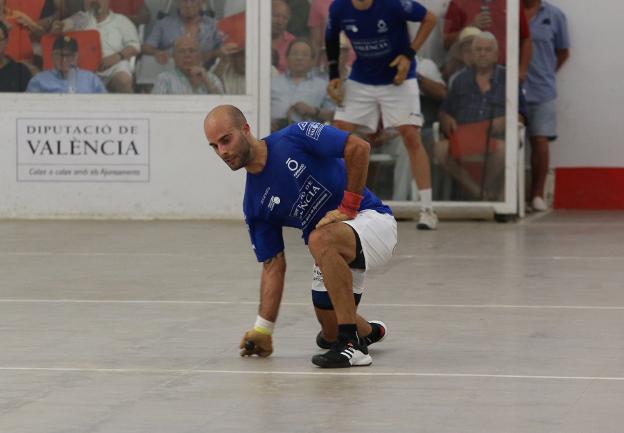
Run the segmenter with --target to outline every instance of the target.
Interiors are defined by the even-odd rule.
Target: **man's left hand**
[[[326,214],[317,224],[315,228],[319,228],[323,226],[331,223],[343,221],[350,220],[351,218],[339,210],[335,209],[326,213]]]
[[[398,86],[404,82],[406,78],[411,64],[411,60],[406,56],[401,54],[392,61],[389,66],[397,68],[397,73],[394,78],[394,84]]]

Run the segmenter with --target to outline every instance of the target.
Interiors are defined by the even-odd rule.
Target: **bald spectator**
[[[189,35],[180,37],[175,43],[173,51],[173,56],[175,67],[173,70],[160,73],[152,90],[152,94],[223,94],[223,88],[220,81],[213,73],[206,71],[201,62],[201,54],[198,43],[194,37]]]
[[[157,21],[142,47],[143,54],[154,55],[157,62],[163,65],[167,64],[172,49],[176,40],[185,35],[190,35],[196,39],[200,48],[203,65],[211,66],[216,58],[223,53],[220,50],[222,42],[218,32],[217,21],[210,17],[202,15],[202,0],[180,0],[178,14],[169,16]]]
[[[272,0],[272,25],[271,29],[272,39],[272,49],[276,56],[276,63],[274,65],[280,73],[286,72],[288,67],[286,57],[286,52],[290,44],[296,37],[291,33],[287,31],[288,25],[291,15],[291,10],[289,5],[283,0]]]

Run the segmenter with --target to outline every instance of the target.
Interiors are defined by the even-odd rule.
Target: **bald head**
[[[204,125],[206,129],[210,125],[228,125],[229,127],[233,127],[237,129],[242,129],[245,124],[247,124],[247,120],[241,110],[232,105],[219,105],[210,111],[205,118]]]
[[[238,108],[232,105],[221,105],[216,107],[208,113],[204,121],[204,131],[210,145],[232,170],[236,170],[240,168],[245,167],[252,162],[252,147],[255,140],[250,131],[250,128],[244,115]]]

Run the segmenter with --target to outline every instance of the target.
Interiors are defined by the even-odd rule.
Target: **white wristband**
[[[262,334],[268,335],[272,334],[274,329],[275,323],[267,320],[258,315],[255,322],[254,326],[254,330]]]

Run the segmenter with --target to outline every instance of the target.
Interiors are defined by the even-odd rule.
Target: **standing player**
[[[326,49],[330,71],[329,94],[341,106],[336,109],[335,125],[339,128],[353,133],[359,126],[370,132],[375,132],[378,126],[380,109],[384,127],[398,127],[409,156],[412,174],[418,186],[422,210],[417,228],[428,230],[436,229],[437,219],[432,206],[431,173],[428,156],[422,144],[420,130],[423,120],[420,108],[419,90],[415,72],[415,55],[435,26],[436,17],[415,0],[335,0],[330,7],[329,16],[326,32]],[[356,55],[351,74],[343,86],[338,70],[339,50],[339,35],[343,30],[350,40]],[[422,22],[414,39],[410,42],[407,21]]]
[[[368,322],[355,312],[361,296],[366,271],[386,263],[391,257],[397,238],[397,226],[390,209],[364,187],[366,178],[370,147],[367,142],[346,132],[315,122],[299,122],[276,132],[261,140],[254,137],[242,112],[234,106],[224,105],[211,110],[204,122],[205,135],[215,151],[232,170],[247,169],[247,176],[243,208],[253,248],[258,260],[264,263],[261,278],[259,314],[253,328],[245,333],[240,346],[242,355],[269,356],[272,352],[272,334],[282,296],[286,266],[282,227],[299,227],[315,261],[312,297],[318,319],[323,329],[317,341],[321,347],[337,337],[328,352],[312,357],[312,363],[324,368],[335,368],[370,365],[372,361],[366,345],[382,340],[386,331],[382,322]]]

